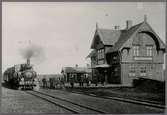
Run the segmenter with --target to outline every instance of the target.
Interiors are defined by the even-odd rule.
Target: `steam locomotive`
[[[30,59],[27,59],[27,63],[26,64],[22,64],[14,65],[14,66],[7,69],[3,74],[3,80],[7,86],[8,86],[13,89],[32,89],[36,86],[35,81],[36,77],[37,79],[37,74],[33,69],[32,65],[30,65]]]

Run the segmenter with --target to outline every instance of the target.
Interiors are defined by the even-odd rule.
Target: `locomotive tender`
[[[27,63],[26,64],[22,64],[14,65],[14,66],[9,68],[5,71],[3,75],[3,79],[5,83],[6,84],[12,88],[15,89],[20,89],[18,88],[25,89],[32,89],[36,86],[35,81],[36,77],[37,79],[37,74],[33,69],[32,65],[30,65],[30,59],[27,59]]]

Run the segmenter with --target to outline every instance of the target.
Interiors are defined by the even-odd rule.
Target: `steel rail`
[[[124,98],[116,96],[115,97],[109,96],[100,96],[93,94],[87,94],[82,92],[72,91],[71,93],[81,94],[93,97],[96,97],[106,99],[114,100],[121,101],[129,103],[140,104],[138,105],[143,105],[147,106],[161,109],[165,109],[165,105],[154,103],[148,102],[150,101],[145,101],[137,99],[132,99]]]
[[[60,100],[66,102],[67,102],[76,106],[80,106],[79,107],[87,109],[93,111],[97,113],[105,114],[109,112],[98,110],[94,108],[86,106],[76,103],[73,102],[68,100],[57,97],[52,95],[37,91],[34,91],[34,90],[30,92],[26,92],[37,97],[43,98],[42,99],[47,101],[51,103],[61,107],[70,111],[77,114],[81,113],[69,107],[63,105],[55,102],[56,101],[52,101],[44,97],[42,97],[36,94],[35,94],[31,92],[35,92],[41,95],[47,96],[54,99]]]
[[[78,114],[80,114],[76,111],[74,111],[74,110],[63,105],[57,103],[46,98],[40,96],[32,93],[33,92],[25,91],[27,93],[39,98],[41,98],[41,99],[53,104],[60,107],[65,109],[73,113]]]

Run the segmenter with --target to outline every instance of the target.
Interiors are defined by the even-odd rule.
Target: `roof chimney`
[[[144,22],[147,22],[147,15],[144,15]]]
[[[132,20],[127,20],[126,23],[126,29],[130,29],[132,26]]]
[[[28,57],[27,61],[27,65],[30,65],[30,59]]]
[[[98,23],[96,21],[96,29],[98,29]]]
[[[114,26],[115,31],[116,30],[119,30],[119,26]]]

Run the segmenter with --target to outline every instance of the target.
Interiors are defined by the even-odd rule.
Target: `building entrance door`
[[[100,68],[98,69],[99,71],[99,76],[100,74],[99,79],[99,83],[100,81],[103,85],[108,83],[108,69],[106,68]]]
[[[109,69],[108,82],[108,83],[113,84],[120,84],[121,83],[120,72],[120,66],[116,65],[118,66],[114,66],[110,68]]]

